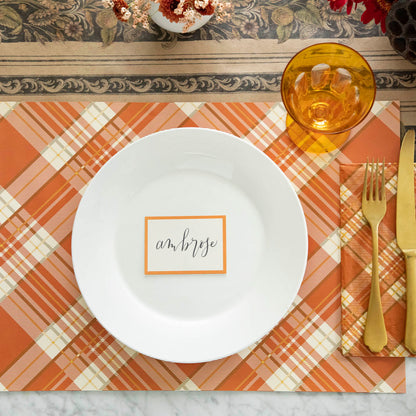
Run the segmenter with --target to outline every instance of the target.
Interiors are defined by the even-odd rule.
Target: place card
[[[145,217],[145,275],[173,274],[226,274],[226,215],[214,215],[212,216],[171,216]]]

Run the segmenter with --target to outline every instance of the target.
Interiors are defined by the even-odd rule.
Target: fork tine
[[[377,159],[375,171],[375,201],[380,200],[379,187],[379,160]]]
[[[368,172],[369,162],[367,157],[367,159],[365,171],[364,177],[364,181],[362,195],[362,201],[365,201],[367,198],[367,180]]]
[[[374,193],[373,195],[374,187],[373,183],[374,181],[374,160],[373,158],[371,165],[370,182],[369,198],[367,198],[371,201],[375,200],[374,199]]]

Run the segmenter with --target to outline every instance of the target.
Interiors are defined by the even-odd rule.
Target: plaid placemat
[[[281,103],[164,103],[74,102],[0,103],[0,184],[1,218],[0,241],[2,254],[0,265],[0,390],[193,390],[300,391],[405,392],[405,368],[403,359],[344,357],[340,351],[341,337],[339,207],[339,162],[359,161],[363,155],[382,149],[387,154],[399,152],[399,103],[377,102],[365,122],[355,129],[342,151],[320,155],[303,152],[294,145],[284,131],[286,114]],[[307,221],[309,237],[308,265],[303,283],[290,312],[282,322],[258,343],[235,355],[209,363],[179,364],[152,359],[127,348],[105,331],[89,311],[78,290],[71,265],[71,232],[75,211],[88,182],[108,159],[129,143],[159,129],[196,126],[218,129],[248,140],[268,155],[285,172],[299,195]]]
[[[396,214],[397,164],[388,164],[385,169],[386,185],[387,212],[379,227],[379,257],[380,289],[385,323],[388,336],[388,342],[385,348],[379,353],[375,354],[368,350],[363,341],[363,335],[365,326],[371,282],[371,258],[372,248],[371,231],[362,213],[361,204],[365,165],[356,164],[340,166],[341,223],[342,261],[342,348],[344,354],[354,356],[365,356],[404,357],[413,355],[405,348],[403,341],[405,329],[406,305],[405,295],[406,289],[405,262],[396,240]]]

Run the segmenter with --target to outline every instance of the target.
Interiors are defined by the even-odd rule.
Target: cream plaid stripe
[[[1,188],[0,189],[0,224],[4,223],[7,219],[11,217],[20,207],[21,206],[5,189]]]

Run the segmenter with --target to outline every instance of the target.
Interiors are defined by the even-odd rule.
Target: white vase
[[[188,33],[194,31],[198,29],[204,25],[210,20],[213,15],[204,15],[200,18],[196,20],[196,22],[185,31],[184,30],[185,23],[172,22],[165,17],[159,10],[159,4],[155,3],[151,1],[151,7],[149,13],[150,17],[157,25],[166,30],[171,32],[178,33]]]

